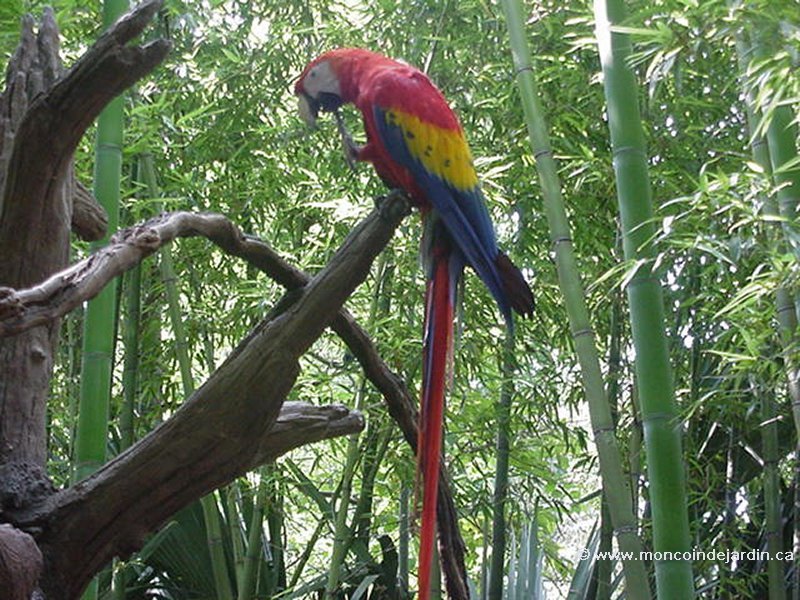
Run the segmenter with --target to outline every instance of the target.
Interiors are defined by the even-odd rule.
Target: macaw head
[[[295,85],[295,93],[298,97],[300,115],[309,126],[314,126],[320,111],[333,112],[344,104],[354,100],[358,92],[358,78],[363,69],[362,67],[375,60],[387,60],[383,57],[367,50],[355,48],[341,48],[326,52],[309,63],[304,69]]]
[[[337,61],[327,52],[309,63],[305,68],[295,86],[295,93],[298,97],[298,106],[301,118],[311,127],[315,126],[320,110],[333,111],[337,109],[343,104],[340,80],[337,71]]]

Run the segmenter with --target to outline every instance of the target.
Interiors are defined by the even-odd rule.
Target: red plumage
[[[448,357],[453,335],[453,312],[451,283],[449,272],[449,256],[439,253],[434,257],[433,276],[428,283],[426,293],[426,304],[424,356],[431,358],[423,364],[423,386],[420,410],[417,455],[418,470],[423,474],[423,503],[421,519],[418,580],[419,580],[419,600],[426,600],[430,592],[433,551],[436,533],[436,514],[442,437],[445,389],[447,379]]]

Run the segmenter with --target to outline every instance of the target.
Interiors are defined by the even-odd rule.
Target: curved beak
[[[320,102],[305,93],[301,93],[298,97],[298,105],[299,113],[301,117],[309,127],[316,128],[316,123],[320,108]]]

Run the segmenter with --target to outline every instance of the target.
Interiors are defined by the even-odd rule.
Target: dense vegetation
[[[796,447],[800,422],[791,414],[796,380],[797,232],[794,219],[800,191],[796,151],[800,93],[800,11],[795,1],[734,3],[663,0],[629,3],[626,33],[631,39],[654,204],[652,261],[624,260],[603,82],[591,3],[526,3],[524,26],[570,226],[626,475],[632,482],[643,546],[652,549],[651,506],[625,289],[638,273],[653,266],[663,287],[666,332],[683,448],[691,547],[702,552],[798,548]],[[502,245],[533,279],[537,308],[533,321],[518,323],[510,420],[506,574],[535,588],[543,581],[549,597],[564,597],[571,586],[592,598],[616,597],[622,589],[619,565],[578,562],[584,547],[611,548],[611,524],[601,505],[601,481],[573,338],[560,291],[534,156],[528,141],[503,9],[494,3],[472,1],[274,2],[169,0],[149,35],[168,36],[175,45],[165,64],[125,97],[121,226],[131,225],[164,210],[216,211],[227,215],[308,273],[317,271],[385,189],[369,168],[347,169],[332,119],[310,133],[297,116],[291,85],[305,63],[325,49],[347,45],[368,47],[424,68],[456,107],[467,133]],[[217,491],[211,500],[188,508],[126,563],[117,563],[116,597],[223,597],[219,575],[242,597],[266,597],[285,589],[301,598],[328,581],[342,489],[349,499],[349,545],[341,577],[352,594],[363,581],[377,591],[399,559],[399,575],[414,589],[413,531],[409,560],[407,545],[414,492],[413,455],[360,368],[333,333],[326,333],[307,355],[290,399],[361,407],[368,424],[352,450],[346,438],[310,445]],[[272,281],[201,240],[186,240],[142,265],[138,290],[128,276],[117,288],[120,310],[113,376],[108,453],[114,455],[168,417],[277,300],[282,292]],[[498,410],[503,384],[503,326],[488,294],[473,275],[466,278],[446,423],[445,450],[467,552],[468,572],[478,591],[488,588]],[[416,389],[420,373],[423,281],[417,258],[418,217],[405,220],[368,280],[347,302],[390,366]],[[50,473],[58,486],[70,483],[78,409],[83,314],[66,317],[48,412]],[[703,556],[692,565],[695,587],[706,597],[781,597],[798,583],[790,560],[774,564],[771,584],[764,560]],[[67,65],[96,38],[101,19],[97,2],[54,0]],[[7,57],[14,49],[19,15],[40,10],[44,2],[16,0],[0,6],[0,48]],[[141,297],[138,350],[120,341],[132,322],[130,293]],[[784,149],[775,178],[750,136]],[[91,182],[94,155],[88,135],[76,158],[81,180]],[[241,595],[249,558],[257,562],[254,596]],[[133,390],[123,367],[130,352],[139,356]],[[170,301],[164,261],[174,261],[177,288]],[[353,111],[345,113],[351,131],[362,131]],[[212,511],[223,550],[210,537]],[[179,365],[180,343],[187,340],[185,364]],[[101,595],[110,587],[108,572],[100,578]],[[89,248],[76,242],[73,255],[83,257]]]

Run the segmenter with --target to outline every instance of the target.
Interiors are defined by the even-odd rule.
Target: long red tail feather
[[[453,327],[453,295],[448,253],[444,252],[434,257],[433,276],[428,283],[426,302],[423,379],[417,459],[417,470],[423,474],[423,497],[421,523],[418,579],[419,587],[418,600],[428,600],[430,592],[433,552],[436,535],[436,513],[443,423],[444,400]]]

